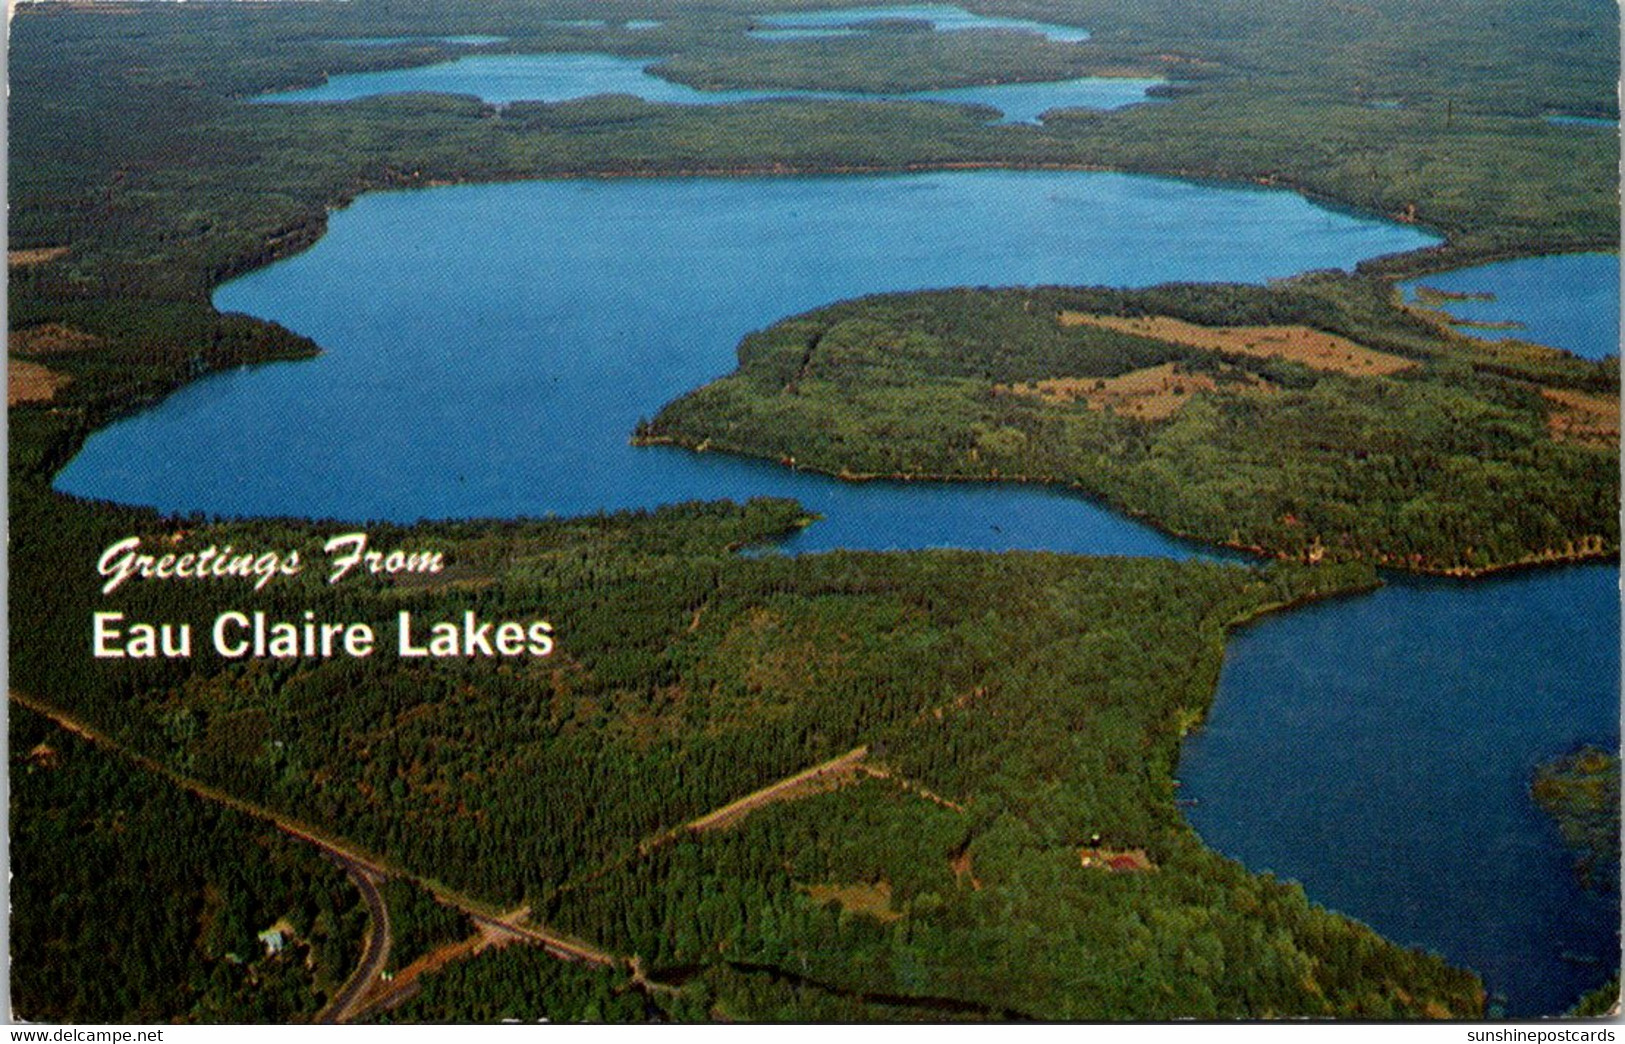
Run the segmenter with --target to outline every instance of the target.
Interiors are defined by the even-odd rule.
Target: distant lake
[[[858,7],[762,16],[757,20],[764,28],[753,31],[758,35],[781,34],[827,35],[830,31],[861,32],[872,30],[875,23],[904,21],[925,22],[937,31],[988,30],[1015,30],[1037,33],[1057,42],[1079,42],[1089,39],[1090,33],[1081,27],[979,15],[951,5],[926,4],[916,5]]]
[[[1490,300],[1451,300],[1435,306],[1459,319],[1490,323],[1515,322],[1521,325],[1510,329],[1463,328],[1463,333],[1488,340],[1520,339],[1563,349],[1592,360],[1620,352],[1620,262],[1617,253],[1581,253],[1510,260],[1426,276],[1403,284],[1408,299],[1415,302],[1417,287],[1424,286],[1452,293],[1492,295]]]
[[[1597,117],[1559,114],[1548,114],[1544,118],[1548,124],[1598,128],[1606,128],[1618,131],[1619,125],[1617,120]]]
[[[311,88],[260,95],[255,101],[272,103],[339,102],[370,96],[416,92],[472,95],[493,103],[520,101],[558,102],[604,94],[627,94],[655,103],[702,105],[734,104],[787,98],[822,100],[903,100],[985,105],[999,110],[1005,122],[1036,123],[1043,112],[1058,108],[1111,109],[1146,101],[1146,90],[1165,81],[1152,78],[1091,77],[1047,83],[1016,83],[934,90],[891,95],[785,90],[700,90],[652,75],[648,70],[659,58],[632,58],[600,53],[559,52],[539,54],[468,55],[453,61],[417,67],[335,75],[324,84]]]
[[[504,42],[508,37],[483,35],[464,35],[460,36],[405,36],[354,38],[344,39],[336,42],[359,47],[380,47],[410,44],[441,43],[469,46],[482,46]]]
[[[837,28],[810,27],[806,28],[777,28],[753,29],[748,31],[751,36],[768,40],[791,40],[848,37],[865,35],[867,31],[855,28]]]
[[[1424,231],[1319,207],[1292,193],[1107,173],[979,171],[886,176],[536,182],[369,194],[332,216],[329,233],[310,250],[220,287],[217,306],[277,320],[325,346],[318,360],[225,373],[187,386],[160,406],[98,431],[56,480],[65,491],[163,507],[246,515],[285,513],[353,519],[571,514],[697,499],[773,494],[800,497],[831,520],[808,531],[801,546],[1097,547],[1132,553],[1184,553],[1147,528],[1060,492],[1010,491],[1024,506],[1004,521],[982,487],[848,486],[721,456],[632,448],[626,441],[637,422],[677,395],[731,370],[740,337],[796,312],[865,293],[961,285],[1070,283],[1142,286],[1172,280],[1258,281],[1435,243]]]

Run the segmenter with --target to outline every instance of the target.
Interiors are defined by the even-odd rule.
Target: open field
[[[45,323],[23,329],[13,329],[8,334],[8,349],[12,356],[44,356],[85,352],[97,348],[102,343],[100,339],[61,323]]]
[[[1187,371],[1180,363],[1171,362],[1106,378],[1053,378],[1009,385],[994,385],[995,393],[1035,397],[1053,403],[1084,402],[1092,409],[1106,410],[1145,421],[1164,421],[1185,405],[1198,392],[1213,392],[1219,386],[1211,374]],[[1242,387],[1264,390],[1271,387],[1262,381],[1244,375],[1240,378]]]
[[[1555,440],[1568,441],[1618,450],[1620,430],[1620,402],[1618,396],[1606,397],[1565,389],[1542,389],[1542,395],[1554,406],[1549,419],[1550,432]]]
[[[72,378],[37,363],[15,359],[7,359],[8,405],[49,403],[55,398],[57,393],[71,382]]]
[[[1389,375],[1416,366],[1415,361],[1365,347],[1344,337],[1303,326],[1247,326],[1225,327],[1206,326],[1166,316],[1122,317],[1063,311],[1058,318],[1063,326],[1091,325],[1204,350],[1297,362],[1317,370],[1355,375]]]

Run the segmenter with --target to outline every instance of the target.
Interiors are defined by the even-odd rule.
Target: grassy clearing
[[[37,363],[14,359],[8,359],[7,405],[50,403],[59,391],[71,382],[71,378]]]
[[[1062,311],[1059,322],[1067,326],[1092,325],[1203,350],[1265,358],[1274,358],[1300,363],[1313,369],[1359,376],[1393,374],[1415,366],[1415,361],[1368,348],[1343,337],[1300,325],[1215,327],[1185,321],[1168,316],[1124,317]]]

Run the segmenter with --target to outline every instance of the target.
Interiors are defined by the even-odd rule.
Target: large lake
[[[94,435],[57,481],[64,491],[181,511],[367,518],[571,514],[700,498],[792,495],[827,517],[794,540],[792,548],[1029,548],[1184,557],[1197,550],[1065,492],[983,485],[844,484],[762,463],[627,445],[634,424],[674,396],[730,370],[739,337],[794,312],[858,294],[936,286],[1053,283],[1144,285],[1171,280],[1262,280],[1432,243],[1424,232],[1321,208],[1290,194],[1106,173],[963,172],[880,177],[592,181],[473,186],[368,195],[332,217],[330,233],[308,251],[220,287],[216,304],[279,321],[324,345],[320,359],[218,374]],[[1527,770],[1580,742],[1617,743],[1617,568],[1596,566],[1519,575],[1483,584],[1412,582],[1262,621],[1236,638],[1208,731],[1194,741],[1182,767],[1194,825],[1220,851],[1303,881],[1311,897],[1481,971],[1517,1012],[1557,1012],[1612,968],[1616,900],[1579,896],[1556,837],[1527,798]]]
[[[229,372],[188,386],[161,406],[98,431],[56,481],[63,491],[176,509],[245,515],[283,513],[352,519],[571,514],[703,498],[794,495],[830,519],[805,535],[806,546],[916,547],[931,544],[1181,554],[1186,549],[1073,495],[959,485],[926,492],[917,484],[851,486],[724,457],[630,447],[629,432],[674,396],[730,371],[740,337],[795,312],[869,292],[966,285],[1059,283],[1137,285],[1196,279],[1258,281],[1432,243],[1427,233],[1314,206],[1294,194],[1101,173],[980,171],[895,176],[540,182],[370,194],[332,216],[330,232],[309,251],[220,287],[216,305],[274,319],[322,344],[327,353],[314,361]]]

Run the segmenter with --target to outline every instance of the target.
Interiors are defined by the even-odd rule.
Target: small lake
[[[783,90],[700,90],[656,76],[648,70],[659,58],[632,58],[602,53],[558,52],[540,54],[468,55],[452,61],[417,67],[336,75],[317,87],[262,95],[254,100],[265,103],[340,102],[371,96],[419,92],[471,95],[496,105],[516,101],[558,102],[606,94],[626,94],[659,104],[718,105],[786,99],[844,101],[924,101],[992,107],[1002,113],[1002,123],[1037,123],[1042,112],[1060,108],[1112,109],[1147,101],[1146,91],[1164,81],[1155,78],[1091,77],[1045,83],[1011,83],[885,95],[877,94]]]
[[[1409,301],[1417,301],[1417,287],[1423,286],[1453,294],[1487,295],[1486,299],[1449,300],[1434,306],[1464,321],[1495,324],[1514,322],[1520,325],[1507,329],[1463,328],[1462,333],[1489,340],[1519,339],[1559,348],[1594,360],[1619,353],[1620,337],[1620,255],[1608,253],[1580,253],[1510,260],[1430,275],[1401,284]]]
[[[754,29],[751,34],[771,38],[790,38],[856,34],[873,31],[878,23],[906,21],[927,23],[936,31],[991,30],[1012,30],[1036,33],[1056,42],[1079,42],[1089,39],[1091,33],[1080,27],[980,15],[949,5],[928,4],[845,8],[762,16],[757,20],[762,28]]]
[[[1430,949],[1479,972],[1513,1015],[1559,1014],[1618,968],[1619,898],[1581,891],[1570,854],[1528,792],[1536,764],[1589,743],[1614,751],[1619,744],[1619,569],[1599,565],[1540,570],[1469,582],[1397,578],[1375,594],[1315,605],[1265,619],[1233,635],[1210,722],[1186,741],[1179,770],[1188,818],[1207,843],[1251,868],[1302,882],[1313,899],[1359,918],[1397,942]]]

